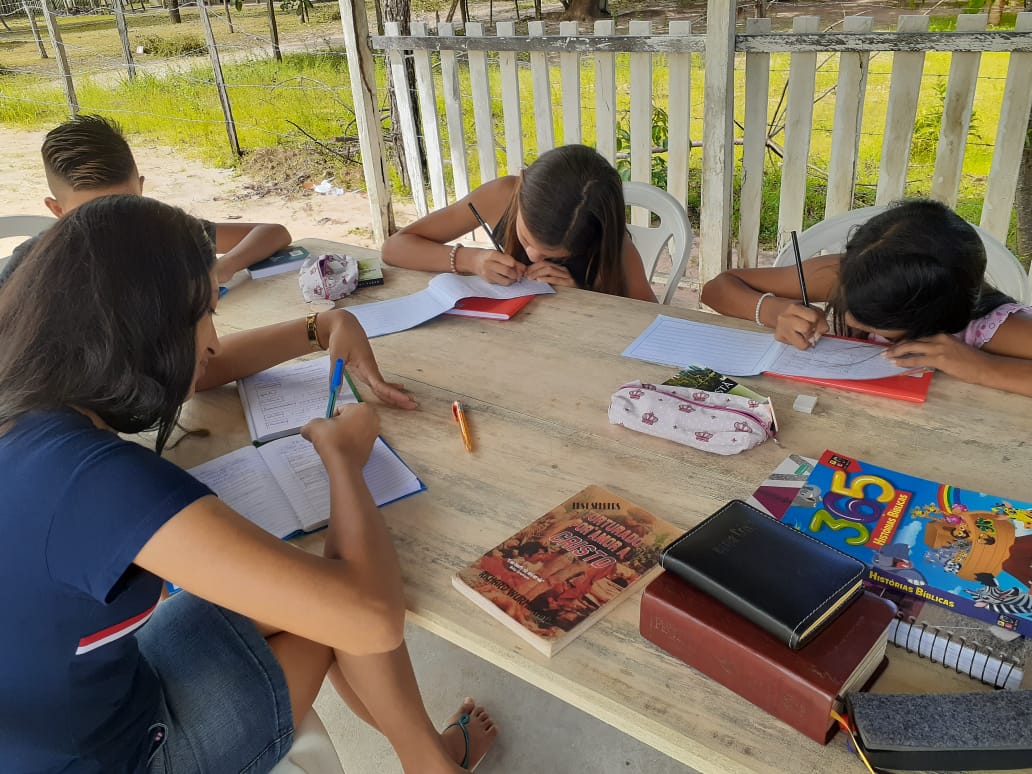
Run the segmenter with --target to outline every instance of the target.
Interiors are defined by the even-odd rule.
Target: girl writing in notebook
[[[720,313],[753,321],[762,327],[773,328],[777,340],[807,350],[826,332],[893,344],[883,354],[898,365],[933,368],[965,381],[1032,396],[1032,310],[985,283],[986,256],[984,247],[975,229],[946,206],[933,200],[905,200],[894,205],[857,228],[848,241],[844,254],[821,256],[802,262],[808,300],[827,303],[827,310],[802,305],[797,267],[731,269],[704,285],[701,301]]]
[[[392,235],[382,246],[383,259],[387,264],[429,271],[475,274],[492,283],[508,285],[525,277],[553,284],[577,287],[655,302],[655,296],[645,275],[642,259],[627,233],[622,181],[617,171],[596,151],[584,145],[567,145],[546,152],[517,176],[508,176],[488,182],[454,204],[430,214]],[[449,242],[481,226],[470,204],[486,222],[499,249],[487,249]]]
[[[0,757],[5,771],[204,772],[268,772],[285,753],[327,674],[353,711],[388,737],[407,772],[455,774],[481,758],[497,734],[489,715],[467,698],[443,734],[437,732],[426,715],[403,639],[405,607],[398,557],[361,474],[380,426],[370,404],[346,406],[334,419],[315,419],[303,428],[330,473],[331,515],[322,558],[296,549],[249,523],[190,475],[159,456],[185,402],[221,352],[212,318],[217,300],[215,253],[201,222],[176,209],[138,196],[110,196],[79,206],[49,229],[27,253],[0,294],[0,456],[4,497],[0,518],[0,602],[9,623],[0,630]],[[155,429],[155,452],[119,436]],[[159,604],[163,578],[185,589]]]

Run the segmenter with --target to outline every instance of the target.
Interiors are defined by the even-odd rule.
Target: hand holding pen
[[[525,265],[506,253],[494,233],[481,216],[472,202],[468,202],[468,207],[491,241],[495,250],[485,250],[462,246],[463,257],[469,262],[467,269],[493,284],[509,285],[522,279],[526,269]]]
[[[821,335],[829,331],[829,327],[825,313],[809,304],[802,259],[796,231],[792,231],[791,235],[799,284],[801,304],[792,304],[778,315],[775,336],[777,340],[791,345],[803,351],[816,345]]]

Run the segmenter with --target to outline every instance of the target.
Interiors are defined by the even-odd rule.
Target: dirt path
[[[302,191],[297,198],[268,194],[259,195],[248,187],[250,180],[233,170],[211,168],[172,149],[151,144],[137,138],[129,138],[140,170],[146,179],[145,192],[150,196],[181,207],[195,215],[216,221],[240,219],[244,221],[275,222],[285,224],[295,238],[314,236],[357,244],[372,246],[369,206],[365,194],[348,192],[341,196],[325,196]],[[0,166],[0,214],[48,214],[42,202],[48,192],[39,153],[45,131],[21,131],[0,126],[0,145],[4,150],[4,164]],[[412,221],[415,215],[407,205],[395,203],[396,218],[401,225]]]

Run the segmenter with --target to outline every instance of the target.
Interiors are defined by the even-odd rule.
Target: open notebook
[[[313,446],[299,435],[291,435],[262,445],[244,447],[191,469],[190,473],[207,485],[229,506],[274,535],[284,538],[326,526],[330,511],[330,491],[327,473]],[[382,438],[378,438],[362,474],[378,507],[426,489],[424,485]]]
[[[910,376],[912,369],[897,366],[880,355],[886,350],[883,345],[852,339],[824,335],[811,349],[800,350],[777,341],[772,333],[748,331],[658,315],[651,325],[622,352],[624,356],[683,368],[690,364],[699,364],[731,376],[747,376],[765,373],[827,386],[917,402],[925,401],[932,373]]]
[[[554,289],[546,283],[525,279],[508,286],[491,284],[479,277],[447,273],[435,276],[424,290],[405,296],[378,302],[348,307],[348,311],[356,316],[369,338],[390,334],[414,327],[453,309],[460,300],[473,297],[501,301],[520,297],[555,293]]]
[[[330,496],[327,474],[313,446],[297,433],[308,420],[324,415],[328,399],[330,376],[330,357],[292,361],[240,380],[238,388],[249,430],[255,445],[241,448],[194,468],[189,471],[238,512],[277,536],[284,537],[321,528],[328,521]],[[425,485],[382,439],[378,438],[362,474],[378,507],[426,489]],[[345,381],[341,386],[337,400],[337,406],[358,401]]]

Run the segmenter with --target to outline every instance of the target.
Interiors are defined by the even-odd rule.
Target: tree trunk
[[[400,115],[392,78],[387,78],[389,106],[393,138],[391,143],[399,174],[405,186],[413,190],[415,186],[424,186],[424,180],[410,180],[403,141],[402,142]],[[383,7],[384,20],[398,23],[401,36],[411,35],[411,0],[384,0]],[[418,103],[415,85],[414,62],[407,58],[405,62],[405,75],[409,90],[410,103],[413,107],[418,137],[422,134],[419,114],[415,107]],[[420,142],[420,167],[426,169],[425,153]]]
[[[180,24],[182,20],[179,7],[179,0],[168,0],[168,9],[170,21],[174,24]]]
[[[1026,131],[1026,139],[1020,164],[1015,199],[1015,205],[1017,220],[1017,251],[1019,255],[1027,259],[1032,257],[1032,117]]]
[[[1007,0],[990,0],[991,5],[990,8],[988,22],[989,26],[999,26],[1006,1]]]
[[[589,22],[599,18],[603,15],[600,0],[570,0],[565,12],[561,16],[562,20]]]

